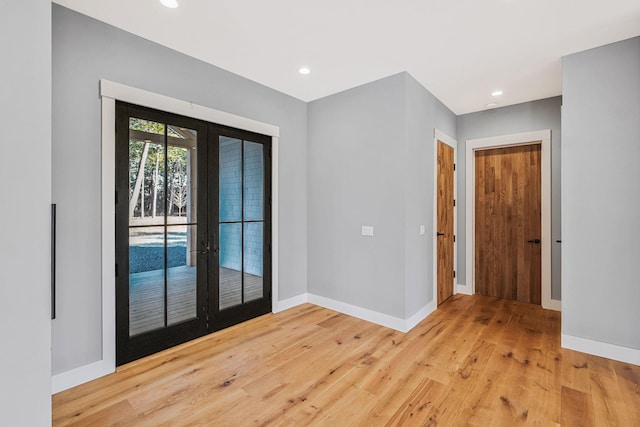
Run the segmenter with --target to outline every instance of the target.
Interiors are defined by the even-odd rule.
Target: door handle
[[[445,234],[446,233],[437,232],[437,236],[439,237],[440,236],[444,236]]]
[[[56,204],[51,204],[51,284],[50,282],[51,290],[51,318],[52,320],[56,319],[56,245],[56,229],[57,221],[56,208],[57,208]]]
[[[207,244],[205,248],[204,243],[204,241],[201,245],[201,250],[191,250],[190,252],[202,255],[205,255],[209,253],[210,249],[210,244]]]
[[[537,244],[541,243],[540,239],[535,239],[531,240],[526,241],[529,243],[533,243]]]

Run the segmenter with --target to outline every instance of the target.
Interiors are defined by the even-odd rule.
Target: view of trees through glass
[[[165,149],[163,141],[165,129],[165,124],[130,117],[130,130],[135,130],[160,136],[157,143],[149,138],[139,140],[131,139],[129,147],[130,218],[156,217],[165,215],[165,176],[167,180],[167,216],[186,216],[187,192],[187,149],[182,147],[167,145],[167,174],[165,175]],[[171,126],[167,126],[167,137],[184,139],[182,135],[178,134]]]
[[[129,117],[128,176],[129,204],[130,333],[133,335],[196,317],[196,269],[197,259],[195,245],[197,240],[196,207],[196,131],[163,123]]]

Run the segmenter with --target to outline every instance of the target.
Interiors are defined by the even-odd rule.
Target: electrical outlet
[[[362,226],[362,230],[361,232],[362,236],[366,236],[373,237],[374,235],[374,227],[372,226]]]

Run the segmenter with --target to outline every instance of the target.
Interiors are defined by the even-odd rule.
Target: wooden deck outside
[[[134,335],[158,328],[164,327],[164,281],[163,270],[154,270],[130,275],[130,334]],[[167,306],[168,324],[172,325],[196,316],[196,267],[181,266],[168,269],[168,289]],[[231,307],[241,303],[241,272],[221,267],[220,272],[220,309]],[[262,297],[262,277],[245,273],[245,301],[251,301]]]
[[[231,426],[266,425],[307,426],[390,426],[515,426],[519,425],[564,426],[640,426],[640,367],[560,348],[560,314],[532,305],[482,296],[454,295],[411,331],[405,334],[306,303],[277,314],[269,314],[117,368],[118,372],[53,396],[53,426],[187,426],[198,425]]]

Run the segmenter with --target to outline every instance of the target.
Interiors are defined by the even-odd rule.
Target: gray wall
[[[103,78],[279,126],[280,130],[279,179],[280,262],[279,266],[280,300],[306,292],[307,237],[306,166],[307,157],[306,128],[307,107],[305,103],[243,78],[59,6],[53,6],[53,197],[59,208],[59,317],[53,322],[53,373],[59,373],[99,360],[101,356],[101,259],[100,232],[101,228],[100,183],[100,101],[98,95],[98,81]]]
[[[640,49],[640,36],[628,40],[564,57],[562,65],[563,73],[563,147],[562,170],[563,189],[562,202],[563,234],[563,334],[640,349],[640,314],[639,303],[640,251],[640,194],[638,187],[640,180]]]
[[[17,2],[4,2],[0,23],[0,50],[3,59],[0,69],[0,116],[2,120],[2,166],[0,170],[0,188],[2,235],[0,242],[0,336],[2,340],[2,351],[0,357],[0,426],[43,426],[51,424],[50,344],[51,340],[50,301],[50,225],[51,181],[51,3],[47,0],[30,0]]]
[[[561,300],[561,244],[555,242],[561,239],[561,177],[560,173],[561,159],[561,115],[562,97],[556,97],[535,101],[458,116],[457,123],[458,148],[457,152],[458,174],[458,219],[457,236],[459,236],[457,249],[458,261],[458,284],[470,285],[467,281],[465,258],[466,232],[465,228],[466,216],[466,191],[465,182],[466,140],[472,139],[505,135],[524,132],[551,129],[552,196],[552,299]]]
[[[404,109],[405,77],[403,73],[309,103],[308,110],[308,292],[397,317],[404,317],[405,309],[404,270],[404,192],[403,186],[404,140]],[[361,225],[374,225],[374,237],[361,236]]]
[[[308,263],[308,292],[400,318],[411,316],[433,299],[432,261],[433,227],[433,128],[439,126],[448,133],[454,134],[455,116],[406,72],[312,102],[308,105]],[[374,225],[374,237],[361,236],[361,225]],[[419,225],[426,225],[426,235],[419,236]]]
[[[434,299],[433,290],[433,243],[436,231],[433,227],[434,199],[434,168],[435,164],[434,153],[434,127],[454,138],[456,137],[455,126],[456,116],[410,75],[405,72],[405,131],[404,160],[402,167],[405,204],[405,317],[410,317]],[[425,225],[425,235],[419,235],[420,225]]]

